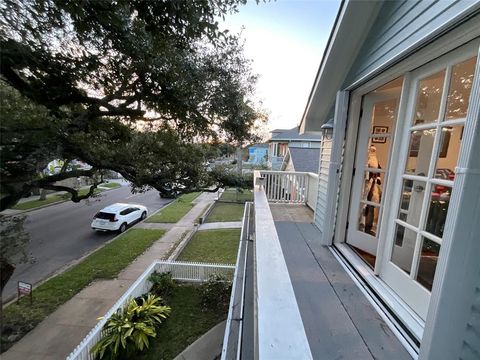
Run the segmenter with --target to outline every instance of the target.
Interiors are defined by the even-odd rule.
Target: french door
[[[355,174],[351,196],[351,206],[348,223],[347,236],[347,242],[373,269],[375,265],[378,243],[378,237],[384,205],[383,194],[388,178],[388,171],[390,163],[391,151],[403,78],[399,78],[364,96],[362,106],[363,112],[359,127],[355,166]]]
[[[455,190],[455,173],[462,143],[464,125],[466,120],[471,89],[475,73],[477,50],[470,53],[464,51],[450,54],[413,72],[408,114],[404,127],[403,141],[400,150],[398,177],[392,203],[393,209],[389,222],[388,240],[380,276],[422,319],[426,318],[437,262],[442,246],[442,237],[447,216],[456,216],[448,211],[450,199]]]
[[[352,181],[346,243],[402,301],[422,319],[426,318],[438,258],[441,252],[444,228],[447,216],[456,216],[448,211],[451,196],[455,194],[455,173],[462,143],[464,125],[466,121],[471,89],[474,80],[478,49],[478,41],[476,44],[450,53],[409,73],[408,88],[402,89],[404,78],[399,78],[363,96],[362,101],[363,115],[359,123],[355,157],[355,174]],[[396,118],[401,106],[403,118]]]

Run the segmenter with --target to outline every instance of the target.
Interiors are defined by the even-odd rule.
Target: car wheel
[[[119,231],[121,233],[125,232],[126,228],[127,228],[127,224],[125,223],[124,223],[120,226]]]
[[[141,216],[141,220],[143,220],[147,217],[147,213],[144,211]]]

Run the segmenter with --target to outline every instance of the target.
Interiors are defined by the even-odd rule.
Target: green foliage
[[[173,292],[177,285],[175,281],[174,281],[170,272],[159,273],[154,271],[150,276],[148,280],[152,283],[152,287],[150,291],[157,296],[161,297],[163,299],[167,300],[172,296]]]
[[[0,266],[0,279],[2,288],[7,282],[9,278],[15,269],[14,265],[22,262],[26,262],[28,258],[26,251],[29,238],[27,233],[24,228],[25,216],[8,216],[0,215]]]
[[[239,38],[219,29],[218,18],[235,11],[245,0],[179,1],[122,0],[114,1],[6,0],[0,3],[1,25],[0,38],[2,87],[6,95],[2,107],[2,121],[8,113],[7,123],[1,123],[7,135],[2,142],[2,151],[1,192],[7,195],[2,198],[0,210],[13,205],[33,187],[59,190],[56,181],[79,176],[99,177],[104,170],[116,171],[135,184],[135,189],[143,190],[150,185],[160,191],[167,183],[189,191],[222,182],[206,172],[202,162],[206,154],[195,142],[212,142],[222,138],[229,142],[242,143],[254,137],[251,130],[260,116],[254,101],[256,76],[252,74],[250,61],[245,58]],[[71,169],[39,178],[38,173],[53,159],[80,160],[92,166],[91,170]],[[72,201],[80,201],[74,195]]]
[[[205,311],[211,310],[218,311],[226,311],[229,305],[230,297],[232,286],[230,282],[223,277],[218,275],[214,275],[205,283],[201,285],[199,289],[202,309]]]
[[[161,298],[153,295],[149,295],[140,301],[131,299],[125,308],[112,315],[103,327],[104,334],[99,342],[91,349],[91,353],[98,359],[131,359],[133,355],[142,352],[149,347],[150,338],[155,338],[157,335],[156,331],[162,322],[167,318],[171,311],[170,307],[160,305]]]
[[[233,264],[236,262],[237,253],[240,239],[240,229],[216,229],[214,230],[205,230],[197,231],[180,254],[179,253],[178,261],[186,261],[207,262]]]
[[[86,286],[96,279],[113,278],[124,268],[148,248],[166,232],[164,230],[154,229],[131,229],[90,255],[77,265],[48,280],[33,290],[34,301],[31,306],[27,298],[19,303],[13,303],[2,310],[1,348],[2,352],[8,349],[14,342],[18,340],[64,303],[70,299]],[[9,340],[10,335],[14,336],[17,340]]]
[[[172,309],[169,319],[158,329],[156,338],[152,340],[148,351],[134,358],[136,360],[148,360],[173,359],[188,346],[213,327],[227,318],[227,311],[202,311],[198,287],[194,285],[179,284],[175,289],[169,303]]]
[[[234,168],[222,165],[218,165],[213,168],[211,172],[211,176],[217,180],[219,184],[222,184],[222,187],[229,187],[241,189],[253,189],[253,173],[249,173],[241,175],[237,174],[239,173]]]

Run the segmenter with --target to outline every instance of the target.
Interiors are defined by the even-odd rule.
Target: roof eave
[[[347,0],[342,2],[325,50],[300,123],[300,134],[309,131],[318,131],[326,118],[335,101],[336,94],[346,77],[379,11],[384,1],[371,1]]]

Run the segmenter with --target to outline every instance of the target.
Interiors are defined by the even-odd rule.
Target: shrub
[[[231,284],[223,277],[218,275],[214,275],[205,283],[201,285],[199,289],[202,309],[205,311],[209,310],[222,311],[226,311],[228,308],[230,298],[231,288]]]
[[[168,299],[172,294],[176,286],[175,279],[174,281],[170,272],[159,273],[155,271],[150,276],[148,280],[152,283],[152,287],[150,291],[156,295],[161,297],[164,299]]]
[[[149,295],[140,301],[133,299],[128,303],[126,307],[111,316],[103,327],[104,334],[100,340],[91,350],[95,359],[106,359],[110,360],[119,359],[130,359],[135,358],[135,355],[149,347],[149,338],[156,337],[156,331],[165,318],[166,319],[170,313],[170,307],[157,305],[162,299],[153,295]]]

